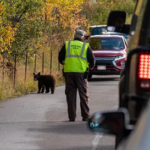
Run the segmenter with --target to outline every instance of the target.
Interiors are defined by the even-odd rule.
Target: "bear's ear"
[[[40,75],[40,72],[37,74]]]

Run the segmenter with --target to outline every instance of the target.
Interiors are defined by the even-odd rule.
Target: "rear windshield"
[[[100,35],[102,31],[103,32],[106,31],[106,27],[97,27],[92,29],[93,31],[92,30],[92,35]]]
[[[91,38],[89,42],[90,46],[92,50],[121,50],[125,48],[124,45],[123,40],[120,38]]]

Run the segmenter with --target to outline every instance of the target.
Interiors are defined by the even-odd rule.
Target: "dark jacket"
[[[90,47],[88,47],[87,52],[87,59],[89,63],[89,67],[92,68],[95,66],[95,58]],[[60,63],[63,65],[64,63],[65,58],[66,54],[65,44],[60,51],[59,54],[59,58],[58,58]],[[77,40],[82,41],[80,39],[75,39],[73,40]]]

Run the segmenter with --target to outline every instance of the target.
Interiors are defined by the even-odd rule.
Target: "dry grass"
[[[28,60],[27,70],[26,81],[25,78],[25,60],[20,60],[22,61],[17,62],[16,81],[14,86],[14,76],[12,72],[5,72],[4,80],[2,77],[2,68],[0,68],[0,101],[1,101],[14,97],[23,95],[28,93],[33,92],[38,90],[37,84],[39,83],[37,82],[35,82],[33,78],[33,74],[35,67],[34,57],[30,57]],[[48,41],[47,45],[44,45],[41,49],[37,55],[36,68],[36,73],[40,72],[42,74],[50,74],[50,73],[55,77],[56,81],[56,86],[64,84],[64,78],[62,75],[62,66],[58,64],[58,52],[66,40],[70,40],[74,37],[73,36],[72,32],[65,32],[57,35],[52,39],[45,37],[43,37],[43,41]],[[45,53],[44,58],[44,72],[42,72],[42,52],[44,52]],[[50,67],[51,49],[53,54],[52,59],[52,69],[50,69]],[[13,64],[15,63],[13,62],[12,62]],[[60,68],[60,69],[57,68],[61,67]]]
[[[4,79],[3,81],[2,74],[2,69],[1,67],[0,74],[0,101],[1,101],[14,97],[23,95],[28,93],[33,92],[38,90],[38,85],[37,87],[38,82],[34,81],[33,77],[34,67],[35,66],[34,59],[32,59],[28,61],[26,79],[25,78],[25,65],[24,61],[17,63],[16,79],[15,86],[14,83],[13,74],[7,71],[7,72],[5,71]],[[57,86],[60,85],[64,84],[64,80],[62,74],[62,66],[60,66],[60,70],[58,72],[58,50],[57,52],[53,52],[53,58],[51,74],[55,77]],[[45,54],[44,65],[44,72],[43,74],[50,74],[50,53],[46,52]],[[42,54],[38,55],[36,65],[37,63],[36,69],[36,73],[41,72],[42,75],[42,55],[40,55]],[[9,75],[10,73],[11,75],[11,76]]]

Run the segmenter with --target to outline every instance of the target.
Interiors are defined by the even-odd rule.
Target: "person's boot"
[[[75,122],[75,119],[69,119],[70,122]]]

